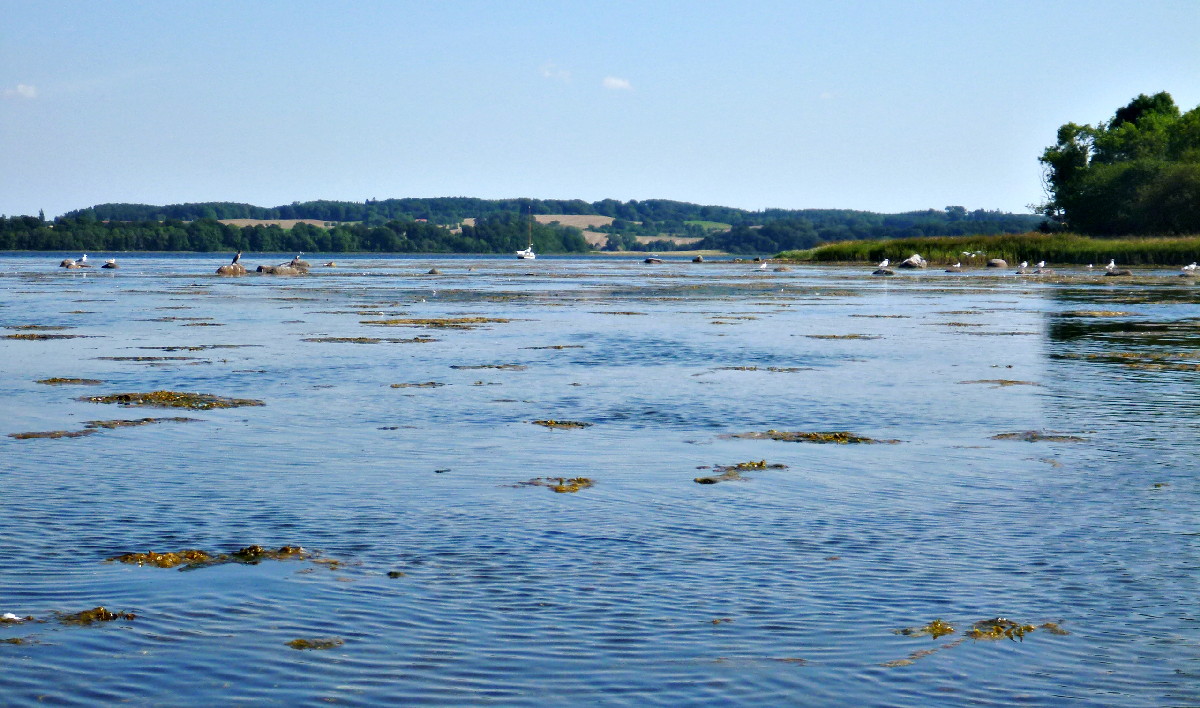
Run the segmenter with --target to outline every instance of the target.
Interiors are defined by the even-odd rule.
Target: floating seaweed
[[[265,560],[311,560],[318,562],[311,553],[299,546],[285,546],[275,549],[268,549],[258,545],[251,545],[227,554],[210,554],[202,550],[190,549],[174,552],[160,553],[152,551],[141,553],[129,553],[104,559],[108,562],[117,562],[138,565],[150,565],[163,568],[180,567],[181,571],[202,567],[232,563],[252,565]]]
[[[485,364],[481,365],[451,365],[450,369],[467,370],[493,369],[502,370],[522,371],[527,369],[526,365],[516,364]]]
[[[390,385],[391,388],[433,388],[445,386],[446,384],[438,382],[430,381],[429,382],[419,383],[395,383]]]
[[[535,420],[530,423],[553,429],[579,429],[589,427],[594,423],[587,422],[564,420],[557,420],[550,419],[546,420]]]
[[[881,339],[883,335],[851,334],[846,334],[842,335],[834,334],[810,334],[812,335],[803,335],[808,338],[828,340],[866,340]]]
[[[890,439],[875,439],[844,431],[828,432],[796,432],[780,431],[772,429],[764,432],[753,432],[734,434],[727,437],[738,439],[767,439],[791,442],[829,443],[836,444],[898,444],[900,440]]]
[[[926,625],[919,627],[911,627],[894,630],[894,633],[906,636],[929,636],[935,639],[951,634],[955,633],[956,629],[948,623],[940,619],[936,619]]]
[[[127,406],[175,408],[185,408],[195,410],[204,410],[251,406],[264,406],[264,401],[253,399],[243,399],[223,397],[210,394],[191,393],[160,390],[147,393],[121,393],[102,396],[82,397],[76,400],[97,403],[113,403]]]
[[[440,341],[434,338],[424,337],[402,338],[347,337],[314,337],[301,339],[301,341],[319,343],[343,343],[366,344],[391,343],[427,343]]]
[[[21,617],[11,613],[5,613],[4,615],[0,615],[0,625],[8,625],[21,624],[27,622],[33,622],[37,620],[32,616]]]
[[[105,356],[103,357],[96,357],[96,360],[126,362],[152,362],[175,361],[196,361],[199,357],[179,356]]]
[[[442,329],[472,329],[482,324],[501,323],[506,323],[512,320],[505,318],[473,317],[458,317],[456,318],[391,318],[379,320],[362,320],[361,324],[380,326],[393,326],[424,327]]]
[[[701,484],[714,484],[726,481],[746,481],[750,478],[740,476],[742,472],[752,470],[781,469],[788,469],[785,464],[769,464],[764,460],[738,463],[733,465],[718,465],[713,468],[718,474],[711,476],[694,478],[694,482]]]
[[[56,613],[60,622],[65,624],[90,625],[96,622],[105,622],[119,620],[135,620],[136,614],[126,612],[112,612],[101,606],[92,609],[70,614],[64,613]]]
[[[35,324],[28,324],[24,325],[11,325],[4,327],[7,329],[22,331],[59,331],[73,328],[72,327],[65,326],[43,325]]]
[[[317,639],[305,639],[301,638],[290,641],[285,644],[290,647],[297,650],[326,650],[335,648],[343,645],[344,641],[339,638]]]
[[[190,549],[176,552],[159,553],[151,551],[140,553],[130,553],[110,558],[105,560],[128,564],[143,565],[151,565],[162,568],[171,568],[183,565],[193,565],[211,563],[214,557],[201,550]]]
[[[1085,442],[1089,439],[1079,436],[1030,430],[1030,431],[1003,433],[991,436],[992,440],[1016,440],[1033,443],[1036,442]]]
[[[540,346],[522,347],[522,349],[535,350],[554,350],[577,349],[581,349],[585,347],[582,345],[550,345],[546,346]]]
[[[511,486],[517,487],[528,486],[539,486],[546,487],[557,493],[573,493],[594,486],[594,480],[585,477],[569,478],[542,477],[544,478],[534,478]]]
[[[629,316],[644,316],[648,314],[644,312],[628,311],[593,311],[592,314],[614,315]]]
[[[1005,638],[1015,641],[1023,641],[1025,635],[1036,630],[1036,626],[1029,624],[1022,624],[1003,618],[994,618],[987,620],[982,620],[974,623],[972,629],[967,632],[967,636],[973,639],[991,641]]]
[[[1112,311],[1102,310],[1090,311],[1082,310],[1080,311],[1068,311],[1059,313],[1059,317],[1080,318],[1098,318],[1117,317],[1140,316],[1141,313],[1121,311]]]
[[[146,417],[138,419],[125,419],[103,420],[85,421],[85,428],[90,429],[100,428],[107,429],[113,429],[125,427],[132,427],[169,422],[199,422],[200,419],[184,417]]]
[[[405,573],[401,571],[388,571],[385,576],[391,579],[395,579],[400,578],[405,576]]]
[[[978,380],[960,381],[959,384],[991,384],[995,388],[1024,385],[1025,386],[1041,386],[1041,384],[1030,381],[999,379],[986,379],[982,380]]]
[[[1047,622],[1040,625],[1024,624],[1000,617],[978,621],[962,637],[929,649],[924,649],[913,652],[905,658],[884,662],[881,666],[890,668],[911,665],[916,661],[932,654],[959,646],[969,639],[984,641],[993,641],[1006,638],[1015,641],[1023,641],[1025,636],[1039,629],[1055,635],[1070,635],[1068,631],[1061,628],[1057,623]],[[894,633],[907,636],[929,636],[935,639],[955,633],[954,627],[939,619],[925,626],[894,630]]]
[[[50,385],[100,385],[106,382],[101,380],[81,378],[54,377],[36,381],[36,383]]]
[[[66,334],[25,333],[4,335],[3,339],[28,341],[51,340],[57,340],[79,338],[88,338],[88,335]]]
[[[74,438],[82,437],[93,434],[98,431],[91,429],[69,431],[65,430],[36,432],[10,433],[8,436],[15,439],[51,439]]]

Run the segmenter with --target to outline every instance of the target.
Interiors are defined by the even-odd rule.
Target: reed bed
[[[852,241],[835,243],[801,251],[787,251],[776,255],[779,259],[821,262],[863,262],[882,261],[885,257],[897,263],[915,253],[933,263],[946,264],[961,262],[965,265],[980,265],[993,258],[1005,259],[1011,265],[1024,261],[1034,262],[1043,260],[1050,264],[1107,264],[1111,258],[1121,265],[1182,265],[1200,260],[1200,235],[1172,237],[1126,238],[1092,238],[1074,234],[1047,234],[1032,233],[985,236],[921,237],[876,241]]]

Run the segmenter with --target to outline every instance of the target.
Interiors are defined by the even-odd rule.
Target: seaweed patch
[[[593,424],[589,422],[546,419],[548,420],[535,420],[530,423],[537,425],[553,429],[579,429],[592,426]]]
[[[535,478],[509,486],[517,487],[532,486],[539,486],[546,487],[557,493],[573,493],[594,486],[594,480],[585,477],[569,478],[541,477],[543,478]]]
[[[1003,433],[991,436],[992,440],[1016,440],[1033,443],[1036,442],[1085,442],[1089,439],[1080,436],[1040,431],[1031,430],[1029,431]]]
[[[890,439],[875,439],[845,431],[823,432],[796,432],[780,431],[772,429],[764,432],[751,432],[729,435],[728,437],[738,439],[767,439],[791,442],[803,442],[833,444],[898,444],[900,440]]]
[[[326,650],[335,648],[343,645],[344,641],[339,638],[317,639],[304,639],[302,638],[289,641],[285,644],[293,649],[300,650]]]
[[[97,622],[106,622],[118,620],[134,620],[137,615],[127,612],[112,612],[101,606],[92,609],[74,613],[56,613],[59,621],[65,624],[71,624],[87,626]]]
[[[179,392],[160,390],[146,393],[123,393],[101,396],[81,397],[76,400],[88,402],[143,407],[183,408],[195,410],[204,410],[251,406],[264,406],[264,401],[253,399],[241,399],[224,397],[208,394]]]
[[[716,465],[712,469],[719,474],[710,476],[696,477],[693,481],[699,484],[714,484],[727,481],[746,481],[750,479],[742,476],[742,472],[754,470],[781,469],[788,469],[785,464],[769,464],[764,460],[738,463],[733,465]]]
[[[15,439],[51,439],[74,438],[83,437],[98,432],[89,428],[84,430],[70,431],[65,430],[53,431],[10,433],[8,436]]]
[[[36,381],[36,383],[48,385],[100,385],[106,382],[101,380],[81,378],[54,377]]]

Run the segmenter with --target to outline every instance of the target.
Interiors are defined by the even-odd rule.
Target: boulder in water
[[[239,263],[232,263],[221,266],[216,270],[216,274],[227,276],[237,276],[246,275],[247,271],[245,267]]]
[[[987,262],[986,267],[991,268],[1005,268],[1009,266],[1006,261],[1002,259],[997,258],[995,259],[991,259]]]

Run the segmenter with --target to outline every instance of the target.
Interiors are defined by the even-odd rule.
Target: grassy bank
[[[947,264],[957,262],[980,264],[991,258],[1001,258],[1012,264],[1045,260],[1048,264],[1107,264],[1111,258],[1121,265],[1181,265],[1200,260],[1200,236],[1148,238],[1096,239],[1073,234],[1045,234],[1033,233],[989,236],[927,237],[877,241],[855,241],[836,243],[807,250],[782,252],[776,258],[801,261],[828,262],[876,262],[887,258],[897,262],[915,253],[934,263]],[[974,258],[964,257],[963,252],[984,253]]]

